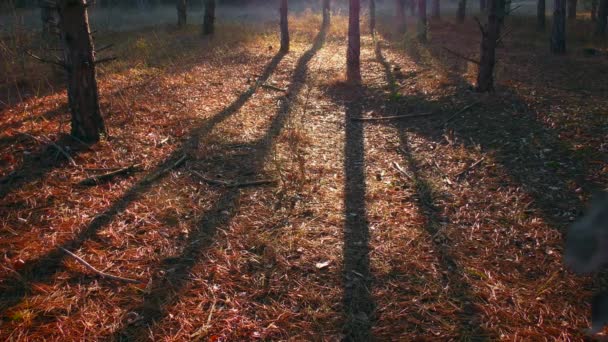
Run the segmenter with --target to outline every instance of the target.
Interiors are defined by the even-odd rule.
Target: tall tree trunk
[[[178,19],[178,27],[184,27],[187,23],[187,4],[186,0],[177,0],[176,6]]]
[[[598,7],[598,0],[592,0],[591,3],[591,20],[593,21],[597,21]]]
[[[417,33],[417,37],[420,42],[426,42],[427,40],[427,15],[426,0],[418,0],[418,18]]]
[[[369,0],[369,26],[370,32],[372,36],[375,35],[376,21],[376,4],[375,0]]]
[[[440,18],[440,0],[433,0],[432,17],[437,19]]]
[[[466,0],[459,0],[458,4],[457,15],[458,22],[464,22],[466,14]]]
[[[540,31],[544,31],[546,26],[546,5],[545,0],[537,0],[537,30]]]
[[[99,98],[96,75],[94,48],[90,32],[87,10],[87,5],[84,0],[59,0],[57,4],[59,19],[59,25],[64,53],[64,60],[67,72],[67,84],[68,102],[71,113],[71,134],[84,141],[95,142],[99,140],[101,134],[106,132],[99,104]]]
[[[485,12],[487,8],[487,0],[480,0],[480,12]]]
[[[496,59],[496,48],[500,27],[497,12],[498,0],[488,0],[488,6],[487,10],[488,14],[487,18],[487,22],[482,32],[482,36],[479,68],[477,80],[477,86],[476,90],[480,92],[488,92],[494,90],[494,80],[493,76]]]
[[[414,16],[416,14],[417,4],[417,0],[409,0],[409,4],[410,10],[411,15]]]
[[[322,5],[323,13],[323,26],[325,27],[329,26],[331,19],[331,9],[330,0],[323,0],[323,7]]]
[[[550,44],[550,49],[553,54],[564,54],[566,51],[566,0],[555,0],[554,5],[553,23]]]
[[[347,50],[347,81],[352,84],[358,84],[361,82],[360,59],[360,0],[350,0],[349,9],[348,47]]]
[[[568,19],[576,19],[577,5],[577,0],[568,0],[567,4],[568,8],[567,7],[568,14],[567,12]]]
[[[280,52],[289,52],[290,46],[290,41],[288,21],[288,0],[280,0],[280,25],[281,39],[281,43]]]
[[[405,7],[404,0],[395,0],[396,9],[396,27],[398,32],[401,33],[405,33],[407,29],[406,21],[405,16]]]
[[[203,34],[206,35],[210,35],[214,33],[215,16],[215,12],[216,4],[215,0],[205,0],[204,7],[204,11]]]
[[[57,24],[57,15],[56,10],[52,4],[47,1],[39,0],[39,6],[41,11],[42,33],[43,37],[48,38],[51,34],[55,32]]]
[[[597,19],[596,28],[595,32],[596,36],[604,36],[606,33],[607,22],[608,12],[608,0],[599,0]]]

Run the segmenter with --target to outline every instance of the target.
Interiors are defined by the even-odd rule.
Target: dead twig
[[[273,184],[277,182],[277,180],[271,179],[267,180],[263,180],[244,182],[225,181],[212,179],[206,177],[200,173],[196,171],[191,171],[192,173],[205,182],[209,184],[229,188],[240,188],[244,187],[257,186]]]
[[[152,182],[163,176],[166,173],[180,166],[187,159],[186,155],[181,156],[177,161],[166,168],[146,177],[143,181],[144,183],[148,182]]]
[[[407,172],[404,168],[397,163],[397,162],[394,161],[390,164],[392,164],[393,168],[399,172],[401,174],[405,176],[409,179],[413,181],[414,181],[414,179],[412,175]]]
[[[475,106],[481,103],[478,101],[476,101],[466,106],[457,112],[452,115],[447,119],[443,122],[441,126],[445,126],[446,125],[455,118],[459,115],[465,112]]]
[[[77,166],[77,165],[74,159],[62,148],[50,139],[43,136],[42,139],[39,138],[27,133],[22,133],[25,135],[39,142],[44,143],[50,144],[52,146],[56,149],[63,155],[64,155],[73,166]]]
[[[397,120],[410,118],[425,117],[429,116],[436,115],[436,113],[420,113],[420,114],[398,115],[394,116],[374,117],[351,118],[351,121],[378,121]]]
[[[288,90],[281,88],[268,84],[264,83],[265,84],[261,84],[261,87],[277,91],[281,92],[285,92]]]
[[[75,254],[62,247],[59,248],[67,254],[72,257],[81,264],[91,271],[103,278],[131,283],[142,283],[141,281],[133,279],[118,276],[109,274],[98,270],[91,265],[87,262]]]
[[[61,67],[65,69],[67,68],[66,64],[64,62],[49,60],[38,56],[34,54],[29,51],[25,51],[26,54],[31,57],[39,61],[39,62],[56,65]]]
[[[480,159],[466,168],[462,171],[458,173],[455,177],[455,179],[458,179],[467,173],[471,170],[479,165],[485,160],[485,156]]]
[[[455,56],[473,63],[479,65],[480,63],[480,62],[476,60],[469,57],[465,56],[458,52],[452,50],[446,47],[443,47],[443,49],[452,54]]]
[[[141,171],[140,167],[136,164],[137,165],[133,165],[115,170],[102,174],[93,176],[83,180],[78,183],[78,185],[83,186],[93,186],[117,176],[122,175],[127,175],[131,174],[135,172]]]

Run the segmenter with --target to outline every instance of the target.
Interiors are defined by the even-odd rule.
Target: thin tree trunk
[[[56,26],[57,24],[56,11],[50,3],[46,1],[40,0],[39,5],[41,12],[42,29],[42,33],[43,37],[48,38],[51,34],[55,32]]]
[[[416,14],[417,6],[417,0],[409,0],[409,4],[410,10],[411,15],[414,16]]]
[[[466,0],[459,0],[458,4],[457,15],[458,22],[464,22],[466,14]]]
[[[568,19],[576,19],[577,5],[577,0],[568,0],[567,5],[568,6],[567,11],[568,11],[567,14]]]
[[[66,65],[68,102],[71,113],[71,134],[84,141],[95,142],[99,140],[101,134],[106,132],[99,104],[99,97],[96,76],[94,49],[90,31],[87,10],[87,4],[82,0],[59,0],[57,4],[59,19],[59,25],[64,53],[64,61]]]
[[[595,32],[596,36],[604,36],[606,33],[607,22],[608,12],[608,0],[599,0],[597,19],[596,28]]]
[[[480,0],[480,12],[482,12],[486,11],[487,7],[487,0]]]
[[[288,0],[280,0],[280,25],[281,39],[281,43],[280,52],[289,52],[290,46],[289,28],[288,23]]]
[[[597,9],[598,11],[598,0],[592,0],[591,3],[591,20],[593,21],[597,21],[598,14]]]
[[[564,54],[566,51],[566,0],[555,0],[554,6],[553,23],[551,38],[550,43],[550,49],[553,54]]]
[[[178,19],[178,27],[184,27],[187,23],[187,5],[186,0],[177,0],[176,6]]]
[[[426,42],[427,40],[427,15],[426,0],[418,0],[418,18],[417,33],[417,37],[420,42]]]
[[[370,32],[372,36],[375,34],[376,22],[376,4],[375,0],[369,0],[369,26]]]
[[[397,31],[400,33],[405,33],[407,29],[406,21],[405,16],[405,5],[403,0],[395,0],[396,9],[396,23]]]
[[[494,80],[493,76],[496,59],[496,46],[500,28],[497,11],[498,0],[488,0],[488,6],[487,10],[488,14],[488,20],[482,32],[481,51],[479,69],[477,80],[477,86],[476,90],[480,92],[488,92],[494,90]]]
[[[323,26],[325,26],[326,27],[330,25],[331,17],[331,9],[330,0],[323,0]]]
[[[215,17],[215,12],[216,4],[215,0],[205,0],[204,7],[205,15],[204,13],[203,32],[204,35],[210,35],[214,33]]]
[[[537,3],[537,30],[540,31],[544,31],[546,27],[546,4],[545,0],[538,0]]]
[[[440,18],[440,0],[433,0],[433,6],[432,13],[432,17],[438,19]]]
[[[347,50],[347,81],[352,84],[358,84],[361,82],[360,59],[360,0],[350,0],[349,9],[348,47]]]

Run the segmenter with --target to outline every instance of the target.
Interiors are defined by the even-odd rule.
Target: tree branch
[[[463,55],[458,52],[451,50],[445,47],[442,48],[446,50],[446,51],[458,57],[473,63],[479,65],[480,63],[480,62],[469,57],[467,57]]]

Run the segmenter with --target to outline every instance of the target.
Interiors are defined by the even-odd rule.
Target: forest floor
[[[115,47],[128,58],[100,68],[100,89],[110,136],[90,147],[70,138],[64,92],[51,90],[15,101],[6,96],[0,117],[0,322],[0,339],[17,340],[321,340],[510,340],[583,340],[590,316],[589,300],[603,279],[576,276],[562,266],[563,232],[577,218],[593,191],[608,185],[608,117],[605,113],[608,60],[605,45],[598,48],[602,55],[588,57],[583,50],[594,43],[572,44],[568,56],[550,56],[545,33],[531,33],[531,22],[516,23],[499,52],[496,93],[479,95],[472,90],[475,66],[446,51],[443,47],[476,57],[479,37],[474,21],[459,26],[445,20],[430,21],[430,41],[423,45],[408,37],[403,41],[383,25],[374,39],[366,31],[362,39],[362,86],[344,84],[346,19],[336,15],[329,29],[322,29],[317,15],[292,20],[292,52],[278,55],[273,25],[244,30],[236,26],[220,26],[214,40],[201,40],[195,27],[182,31],[163,29],[101,36],[100,40],[124,42]],[[99,277],[61,250],[70,250],[99,270],[139,281],[130,283]],[[92,185],[77,184],[90,176],[130,166],[136,171]],[[416,114],[420,117],[390,120],[385,117]]]

